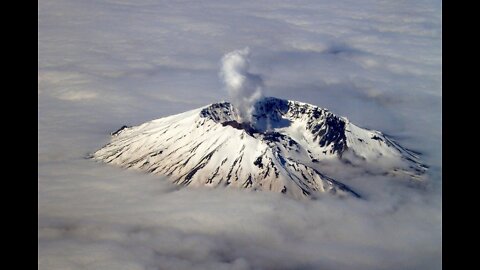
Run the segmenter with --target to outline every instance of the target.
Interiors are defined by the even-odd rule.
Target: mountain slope
[[[255,190],[266,190],[284,193],[295,198],[300,198],[321,193],[330,193],[339,196],[349,196],[360,197],[360,195],[346,185],[323,174],[318,161],[331,159],[340,160],[348,166],[366,166],[380,173],[409,175],[414,178],[420,178],[426,168],[419,163],[415,155],[397,144],[379,132],[367,130],[357,127],[344,118],[336,116],[327,110],[303,103],[272,98],[265,98],[256,104],[252,123],[241,123],[234,107],[228,102],[218,103],[180,114],[151,121],[135,127],[123,127],[112,135],[112,141],[92,155],[94,159],[124,167],[142,170],[150,173],[166,175],[176,184],[186,186],[198,186],[240,188]]]

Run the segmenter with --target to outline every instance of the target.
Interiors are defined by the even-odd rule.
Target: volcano
[[[323,172],[325,168],[324,161],[335,161],[343,166],[363,168],[377,174],[406,177],[421,181],[427,169],[425,165],[421,164],[417,154],[403,147],[379,131],[364,129],[353,124],[346,118],[337,116],[326,109],[302,102],[266,97],[257,102],[250,122],[242,122],[238,112],[230,102],[217,103],[183,113],[155,120],[133,127],[124,126],[112,134],[111,142],[91,155],[93,159],[125,168],[141,170],[152,174],[165,175],[174,183],[182,186],[205,187],[221,187],[262,191],[280,192],[297,199],[318,196],[325,193],[341,197],[359,197],[363,196],[338,179],[333,178]]]

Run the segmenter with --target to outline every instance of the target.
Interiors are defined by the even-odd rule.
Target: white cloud
[[[68,91],[59,95],[59,99],[72,101],[76,101],[88,99],[92,99],[97,97],[97,93],[88,91]]]
[[[56,269],[69,262],[80,268],[85,266],[95,268],[110,266],[109,270],[124,261],[148,267],[184,269],[237,269],[290,269],[299,267],[317,269],[323,267],[329,269],[412,269],[437,267],[441,264],[438,258],[442,240],[430,232],[441,230],[441,215],[437,199],[426,197],[424,192],[413,189],[408,194],[403,186],[389,187],[381,190],[389,200],[370,199],[365,201],[328,199],[307,202],[291,200],[274,193],[237,192],[230,190],[188,189],[176,190],[162,179],[107,167],[93,162],[73,161],[71,167],[64,168],[60,165],[40,166],[39,171],[42,176],[48,169],[55,169],[55,176],[39,177],[39,217],[39,248],[40,268]],[[62,192],[51,189],[54,185],[61,188]],[[77,182],[72,182],[72,174]],[[69,203],[63,203],[68,198]]]

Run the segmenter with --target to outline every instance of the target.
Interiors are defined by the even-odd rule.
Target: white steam
[[[260,75],[249,73],[249,48],[247,47],[241,50],[237,50],[227,53],[222,59],[222,63],[220,75],[229,93],[231,101],[234,106],[238,111],[241,121],[246,122],[251,122],[254,109],[254,104],[263,97],[262,89],[263,81]]]

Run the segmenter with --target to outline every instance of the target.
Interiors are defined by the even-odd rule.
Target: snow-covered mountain
[[[413,179],[421,179],[426,169],[418,160],[415,154],[403,148],[380,132],[361,128],[349,122],[346,118],[336,116],[327,110],[309,104],[268,97],[256,103],[252,123],[242,123],[235,108],[228,102],[218,103],[183,113],[151,121],[135,127],[123,127],[112,134],[111,142],[91,155],[94,159],[126,168],[139,169],[150,173],[166,175],[176,184],[186,186],[226,187],[281,192],[295,198],[302,198],[321,193],[329,193],[341,196],[362,196],[340,181],[322,173],[322,161],[334,160],[343,165],[364,168],[371,173],[408,176]]]

